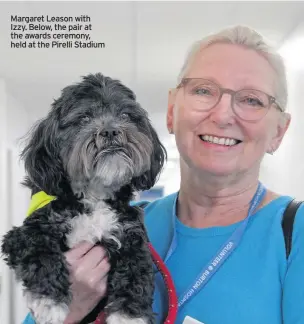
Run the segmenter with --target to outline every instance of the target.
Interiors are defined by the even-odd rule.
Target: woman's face
[[[190,168],[194,168],[217,175],[228,175],[241,173],[259,168],[260,163],[264,153],[277,149],[289,124],[289,118],[285,124],[280,123],[282,113],[273,104],[265,116],[254,122],[242,119],[235,114],[231,106],[231,95],[226,93],[216,105],[208,111],[204,110],[204,100],[213,92],[217,92],[212,87],[204,83],[204,88],[195,93],[201,101],[193,101],[186,92],[186,86],[176,89],[170,93],[167,120],[168,128],[173,130],[181,157],[181,163],[186,163]],[[235,91],[243,89],[256,89],[275,97],[275,82],[276,74],[266,59],[254,51],[237,45],[227,44],[215,44],[200,51],[187,71],[186,78],[201,78],[209,80],[223,88],[227,88]],[[248,97],[238,99],[240,104],[252,105],[255,107],[261,103],[250,92]]]

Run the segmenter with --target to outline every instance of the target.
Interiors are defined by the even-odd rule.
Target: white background
[[[167,146],[169,159],[158,185],[165,185],[165,194],[178,190],[179,182],[178,157],[172,136],[167,135],[165,120],[168,89],[176,85],[176,78],[182,65],[185,54],[192,42],[212,32],[229,25],[246,24],[263,33],[278,48],[284,53],[288,67],[290,98],[288,109],[292,114],[291,126],[281,148],[272,156],[266,157],[261,170],[261,180],[274,191],[304,199],[304,146],[302,141],[304,121],[303,103],[304,75],[304,33],[304,2],[117,2],[0,2],[0,150],[1,154],[0,167],[0,201],[1,205],[0,236],[13,225],[19,225],[23,220],[28,204],[29,192],[19,185],[23,175],[22,165],[18,162],[19,147],[17,139],[23,136],[33,122],[46,114],[53,99],[59,96],[61,88],[80,79],[83,74],[99,72],[120,79],[134,90],[140,103],[147,109],[162,141]],[[90,15],[93,28],[91,36],[94,40],[106,43],[105,49],[10,49],[10,15],[31,16],[41,15],[60,16],[74,16],[82,14]],[[27,311],[22,301],[21,290],[10,277],[6,267],[0,263],[1,288],[0,303],[0,323],[13,324],[20,324]]]

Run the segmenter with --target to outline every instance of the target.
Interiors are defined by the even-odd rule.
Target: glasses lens
[[[260,91],[256,90],[241,90],[236,93],[234,100],[234,107],[237,114],[242,118],[248,120],[256,120],[264,116],[267,112],[269,105],[269,101],[268,96],[264,93]]]
[[[189,79],[185,86],[185,98],[194,108],[203,110],[207,110],[213,107],[216,103],[219,97],[220,92],[218,87],[210,81],[201,79]]]

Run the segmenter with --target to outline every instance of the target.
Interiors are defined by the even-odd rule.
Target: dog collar
[[[54,196],[49,195],[43,191],[40,191],[33,195],[31,199],[29,208],[27,212],[27,217],[31,215],[32,213],[48,204],[52,201],[56,199],[56,197]]]

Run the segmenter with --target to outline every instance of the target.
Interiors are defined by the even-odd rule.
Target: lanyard
[[[181,296],[178,301],[178,307],[181,308],[188,300],[196,295],[207,283],[210,279],[217,271],[223,264],[236,248],[239,244],[242,238],[247,226],[249,218],[253,213],[256,208],[261,202],[266,192],[266,189],[260,182],[258,188],[251,202],[248,213],[247,217],[243,220],[239,226],[233,233],[230,238],[226,241],[216,254],[207,264],[196,278],[195,280]],[[175,228],[176,206],[177,196],[174,203],[172,219],[173,219],[173,230],[174,232],[172,241],[166,257],[164,262],[166,263],[176,249],[177,245],[176,229]]]

